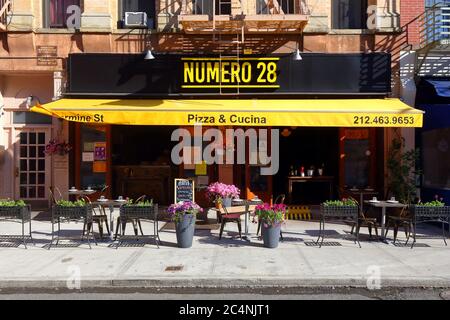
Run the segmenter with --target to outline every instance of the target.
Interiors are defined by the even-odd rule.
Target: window
[[[271,2],[267,0],[257,0],[256,5],[256,13],[259,14],[294,14],[296,13],[294,0],[279,0],[276,2]]]
[[[450,0],[426,0],[425,4],[426,14],[423,20],[426,25],[426,28],[424,28],[427,40],[432,41],[438,41],[444,39],[450,39]],[[431,8],[436,6],[436,9],[432,10]]]
[[[52,117],[45,115],[37,113],[31,112],[14,112],[13,115],[13,123],[16,124],[52,124]]]
[[[332,29],[367,29],[367,9],[368,7],[367,0],[332,0]]]
[[[80,166],[81,188],[85,189],[90,186],[95,189],[101,190],[106,185],[107,161],[108,154],[107,149],[107,139],[106,128],[101,126],[92,126],[83,124],[81,127],[81,135],[80,144],[81,142],[80,155],[81,162]]]
[[[216,15],[231,15],[231,0],[216,0]]]
[[[423,185],[429,188],[450,189],[450,128],[443,128],[427,131],[422,133],[423,175]]]
[[[256,13],[259,14],[270,14],[269,8],[266,2],[266,0],[257,0],[256,5]]]
[[[44,13],[45,21],[44,25],[48,28],[67,28],[67,22],[68,18],[73,14],[71,13],[67,14],[67,10],[70,6],[75,5],[80,7],[81,5],[80,0],[44,0]]]
[[[193,14],[206,15],[212,15],[213,9],[213,2],[209,0],[193,0],[192,4],[193,8]],[[215,0],[215,14],[218,15],[230,15],[231,13],[231,0]]]
[[[426,0],[425,6],[427,7],[425,8],[429,8],[437,4],[439,4],[441,6],[449,6],[450,4],[450,0]]]
[[[155,14],[155,0],[120,0],[119,3],[120,7],[119,10],[122,18],[119,22],[119,27],[124,29],[125,25],[124,23],[125,17],[125,12],[145,12],[147,15],[147,25],[150,29],[154,28]]]

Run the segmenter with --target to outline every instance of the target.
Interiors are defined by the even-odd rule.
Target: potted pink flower
[[[281,232],[281,225],[285,220],[286,215],[287,211],[287,206],[283,204],[277,204],[271,205],[265,202],[264,204],[256,206],[255,215],[261,223],[261,232],[263,239],[264,246],[268,248],[274,248],[278,247],[279,240]]]
[[[207,188],[206,192],[209,199],[211,199],[219,209],[222,205],[226,207],[230,207],[233,198],[238,198],[240,194],[240,190],[234,185],[228,185],[220,182],[211,183]]]
[[[195,228],[196,217],[198,213],[202,213],[203,209],[195,203],[190,201],[186,201],[184,202],[180,202],[176,204],[172,204],[168,209],[168,212],[172,219],[175,223],[176,227],[176,234],[178,247],[183,248],[190,248],[192,245]]]

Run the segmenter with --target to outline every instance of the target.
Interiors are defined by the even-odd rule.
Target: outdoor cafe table
[[[110,240],[113,241],[114,239],[114,233],[113,235],[114,225],[113,213],[115,207],[121,207],[126,201],[109,200],[103,201],[98,200],[92,202],[92,205],[97,206],[108,207],[110,211]]]
[[[367,195],[374,196],[378,195],[378,192],[373,189],[348,189],[347,191],[352,194],[354,195],[358,195],[360,199],[359,201],[360,209],[361,212],[365,212],[363,210],[364,196],[369,196]]]
[[[381,230],[381,235],[380,239],[384,242],[386,242],[386,240],[384,236],[385,231],[386,215],[386,208],[402,208],[406,206],[406,205],[399,202],[395,202],[381,201],[374,201],[368,200],[363,202],[370,205],[373,207],[380,208],[382,209]]]
[[[91,195],[97,192],[96,190],[75,190],[69,189],[68,193],[70,197],[71,196],[77,196],[77,198],[79,198],[83,196],[86,196]]]
[[[241,199],[233,199],[232,204],[234,206],[238,206],[245,205],[247,208],[245,215],[245,221],[244,234],[243,239],[249,241],[249,232],[248,223],[250,210],[250,206],[255,206],[263,203],[264,202],[260,199],[243,200]]]

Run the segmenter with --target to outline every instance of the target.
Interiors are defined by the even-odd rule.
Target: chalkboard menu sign
[[[190,201],[194,202],[195,201],[194,196],[195,185],[194,180],[190,179],[175,179],[175,193],[174,191],[175,199],[175,203],[181,202],[184,201]]]

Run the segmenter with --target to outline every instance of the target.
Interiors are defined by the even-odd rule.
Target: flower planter
[[[232,198],[238,198],[240,194],[240,190],[236,186],[232,185],[228,185],[220,182],[211,183],[207,188],[206,192],[206,196],[212,201],[216,202],[216,209],[220,209],[223,207],[232,207]],[[222,205],[220,208],[217,204],[219,201]]]
[[[280,235],[281,229],[281,224],[271,225],[267,225],[263,220],[262,225],[262,235],[264,246],[264,247],[269,248],[277,248],[279,244]]]
[[[444,206],[440,207],[434,206],[412,205],[412,211],[416,220],[420,220],[437,219],[447,220],[450,216],[450,206]]]
[[[226,207],[231,207],[232,205],[232,198],[226,197],[228,198],[224,198],[223,201],[223,206]]]
[[[359,219],[358,218],[358,212],[359,210],[358,206],[333,206],[329,205],[327,206],[322,204],[320,209],[321,215],[324,219],[325,217],[340,218],[349,218],[355,220]]]
[[[140,235],[137,233],[134,237],[137,241],[141,239],[154,239],[157,247],[159,248],[160,240],[159,236],[158,219],[158,204],[154,203],[150,204],[144,204],[127,204],[120,207],[120,223],[117,225],[115,239],[119,236],[119,241],[117,244],[117,248],[126,240],[130,238],[130,236],[125,235],[123,229],[121,234],[118,233],[118,228],[121,226],[126,227],[126,224],[131,223],[135,225],[139,225],[142,234]],[[153,225],[153,233],[144,234],[141,225],[141,220],[150,221]]]
[[[12,207],[6,206],[0,206],[0,217],[5,218],[16,219],[20,219],[26,221],[28,221],[31,217],[30,211],[31,213],[31,211],[29,206],[10,206]]]
[[[194,214],[185,214],[180,216],[179,221],[175,222],[176,227],[176,231],[177,243],[179,248],[189,248],[192,246],[193,238],[195,230],[195,224],[196,218]]]
[[[120,216],[124,219],[139,219],[156,220],[157,216],[156,217],[157,209],[156,205],[143,206],[129,205],[125,205],[120,207]]]
[[[33,241],[32,235],[31,224],[31,207],[28,205],[24,206],[0,206],[0,222],[4,219],[16,219],[21,221],[22,227],[22,231],[21,235],[22,239],[22,243],[27,249],[27,240]],[[29,233],[27,236],[25,233],[25,224],[29,222]]]
[[[92,222],[92,207],[88,205],[84,206],[69,207],[57,205],[54,205],[52,213],[53,217],[53,221],[61,218],[65,220],[71,221],[75,220],[77,221],[82,219],[88,222]]]

